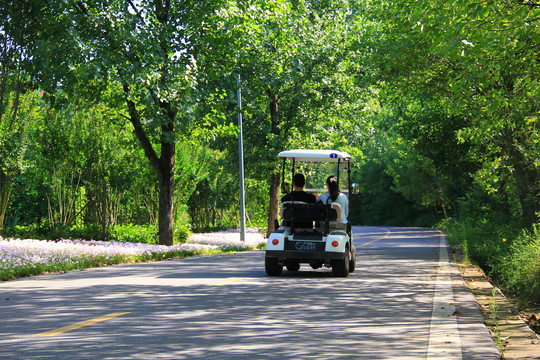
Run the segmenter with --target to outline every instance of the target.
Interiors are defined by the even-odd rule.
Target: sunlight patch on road
[[[70,331],[78,329],[101,322],[105,321],[121,316],[131,313],[129,312],[115,312],[99,317],[80,322],[76,323],[56,329],[34,335],[32,336],[41,337],[47,337],[54,336]]]
[[[212,286],[221,286],[229,284],[240,281],[246,279],[242,277],[234,277],[232,278],[228,278],[228,279],[217,283],[211,284],[209,285]]]

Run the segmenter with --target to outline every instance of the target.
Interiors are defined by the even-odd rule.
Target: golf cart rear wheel
[[[333,260],[331,261],[332,271],[333,275],[337,277],[347,277],[349,273],[349,267],[350,259],[349,250],[347,247],[345,250],[345,255],[344,259],[339,259]]]
[[[356,249],[354,245],[353,244],[351,254],[351,258],[349,262],[349,273],[351,273],[355,271],[356,265]]]
[[[279,259],[277,258],[273,258],[265,257],[265,268],[267,275],[272,276],[277,276],[281,275],[283,267],[283,266],[279,264]]]

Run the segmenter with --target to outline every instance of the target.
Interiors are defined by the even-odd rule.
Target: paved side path
[[[334,278],[329,268],[313,270],[303,263],[299,272],[285,272],[279,277],[267,277],[264,271],[264,252],[260,251],[151,263],[125,265],[23,279],[0,284],[0,359],[337,359],[499,359],[498,352],[485,327],[476,302],[460,277],[446,259],[444,238],[440,232],[426,229],[354,227],[354,240],[357,247],[357,270],[347,278]]]
[[[484,320],[476,300],[467,287],[455,264],[449,261],[447,244],[444,234],[440,233],[440,252],[439,263],[433,307],[432,324],[436,324],[435,330],[437,335],[435,339],[438,343],[433,344],[430,337],[430,343],[428,355],[428,359],[500,359],[500,354],[487,329],[484,324]],[[441,292],[441,297],[437,292]],[[446,346],[442,345],[443,341]]]
[[[482,270],[475,266],[470,265],[462,270],[463,276],[469,287],[474,294],[479,305],[484,310],[486,323],[500,343],[503,348],[503,358],[507,360],[540,360],[540,338],[527,325],[521,318],[519,313],[514,305],[497,289],[489,282]]]

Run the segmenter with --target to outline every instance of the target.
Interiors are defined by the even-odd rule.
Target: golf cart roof
[[[338,160],[345,161],[351,160],[351,155],[346,152],[335,150],[323,150],[301,149],[295,150],[288,150],[280,152],[278,156],[282,158],[293,158],[297,161],[324,162],[338,162]]]

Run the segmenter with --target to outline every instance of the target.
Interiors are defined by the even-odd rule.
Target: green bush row
[[[9,227],[4,228],[1,235],[6,238],[37,239],[71,239],[102,240],[104,239],[114,241],[153,244],[158,244],[159,240],[157,226],[151,225],[139,225],[129,224],[127,225],[116,225],[107,228],[104,235],[102,227],[89,225],[85,226],[63,227],[47,227],[34,225]],[[191,233],[191,228],[189,224],[180,224],[175,226],[174,239],[175,243],[185,242]]]
[[[519,227],[486,220],[477,221],[469,220],[462,221],[450,220],[445,226],[447,232],[449,244],[453,246],[461,245],[466,260],[470,260],[482,267],[488,276],[492,277],[495,283],[508,294],[517,297],[527,303],[540,304],[540,224],[534,225],[532,230],[523,230]]]

